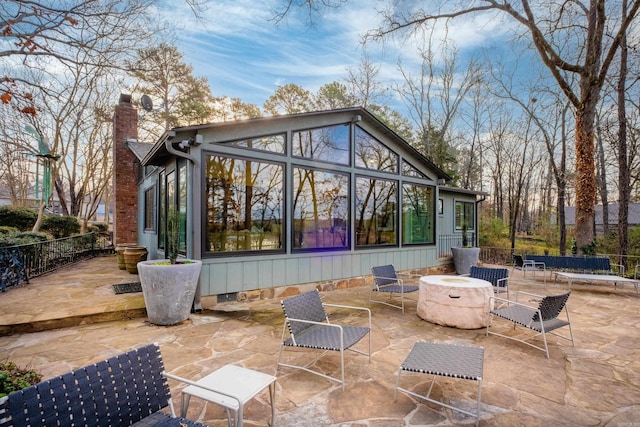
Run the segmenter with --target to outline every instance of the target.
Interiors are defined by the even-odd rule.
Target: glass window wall
[[[472,230],[475,228],[474,207],[474,202],[455,201],[455,227],[457,231],[462,231],[466,225],[467,230]]]
[[[269,162],[216,155],[207,155],[206,160],[206,178],[205,182],[206,210],[206,252],[262,251],[282,249],[282,214],[284,206],[284,165]]]
[[[375,179],[359,176],[356,179],[356,201],[355,205],[356,225],[356,246],[361,247],[397,244],[397,216],[398,186],[397,181]]]
[[[434,212],[435,190],[433,187],[413,184],[403,184],[402,203],[403,244],[435,244],[435,219]]]
[[[320,249],[324,248],[343,249],[349,248],[349,175],[297,167],[293,167],[293,230],[292,237],[294,249]]]
[[[292,148],[294,156],[309,159],[340,164],[345,165],[349,165],[350,152],[349,148],[350,146],[349,125],[347,124],[333,126],[292,132]]]
[[[233,141],[225,144],[256,150],[285,154],[285,134],[279,134],[277,135],[266,136]]]
[[[357,167],[397,173],[398,171],[398,155],[390,150],[371,135],[356,125],[355,136],[355,163]]]

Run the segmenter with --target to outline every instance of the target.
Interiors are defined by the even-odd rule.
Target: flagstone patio
[[[475,419],[432,404],[425,404],[399,392],[397,401],[392,400],[399,365],[417,340],[481,346],[485,349],[480,426],[640,426],[640,299],[631,285],[616,289],[610,284],[574,284],[568,304],[575,338],[575,347],[550,337],[550,360],[541,351],[495,336],[486,336],[484,329],[464,330],[439,326],[417,317],[415,303],[409,303],[406,313],[380,304],[371,306],[373,323],[373,355],[370,364],[364,355],[346,354],[346,391],[338,384],[298,370],[276,369],[283,316],[278,299],[216,304],[213,298],[204,299],[204,310],[181,324],[167,328],[146,323],[142,293],[115,294],[112,284],[136,281],[136,276],[117,269],[115,257],[101,257],[84,261],[51,274],[31,279],[31,283],[0,294],[0,357],[37,370],[48,378],[150,342],[159,342],[167,372],[196,380],[231,362],[276,376],[276,426],[377,426],[473,425]],[[477,388],[474,382],[444,377],[437,379],[432,396],[458,406],[474,409]],[[511,272],[510,287],[512,297],[518,289],[539,293],[561,293],[569,285],[548,279],[545,287],[541,277],[523,279],[521,271]],[[224,410],[193,398],[187,416],[213,426],[227,425]],[[368,306],[368,287],[358,287],[321,293],[326,302]],[[244,417],[246,426],[266,426],[270,413],[268,398],[265,392],[247,406]],[[332,355],[319,362],[321,369],[334,374],[339,367],[338,357]],[[425,393],[429,382],[426,375],[415,375],[415,390]],[[171,390],[178,403],[182,385],[170,381]],[[358,320],[342,312],[345,323]]]

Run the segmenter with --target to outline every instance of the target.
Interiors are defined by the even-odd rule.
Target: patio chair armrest
[[[310,324],[314,325],[339,329],[341,335],[344,335],[343,326],[343,325],[338,324],[334,324],[327,322],[320,322],[301,319],[288,318],[289,323],[290,322],[297,322]],[[371,319],[369,316],[369,327],[371,330]]]
[[[351,309],[360,311],[368,313],[369,325],[371,328],[371,311],[369,308],[363,307],[344,305],[334,304],[324,303],[322,304],[326,307],[340,308]]]
[[[614,267],[614,266],[618,268],[618,275],[623,276],[625,275],[625,268],[624,264],[611,264],[612,267]]]
[[[489,299],[489,306],[491,306],[491,301],[496,301],[501,303],[500,307],[501,306],[505,304],[505,303],[509,305],[514,305],[529,309],[533,312],[539,312],[539,308],[531,306],[526,304],[515,301],[502,298],[494,296],[490,296]]]
[[[498,286],[507,286],[508,282],[508,277],[506,278],[498,279],[497,282]],[[504,285],[500,285],[501,282],[505,282],[505,284]]]
[[[541,261],[530,260],[526,260],[524,264],[526,266],[530,266],[535,268],[539,268],[540,266],[544,269],[546,269],[546,265],[545,262]]]
[[[515,301],[507,300],[509,299],[494,296],[490,296],[489,299],[489,307],[493,306],[492,305],[491,303],[493,300],[494,304],[496,301],[502,304],[507,303],[507,304],[512,303],[516,304],[515,303]]]
[[[404,276],[410,278],[419,278],[424,276],[420,274],[408,273],[397,273],[397,276]]]

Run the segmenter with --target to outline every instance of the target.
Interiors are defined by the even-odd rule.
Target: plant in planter
[[[168,210],[167,221],[167,259],[161,260],[143,261],[138,264],[138,269],[146,306],[148,318],[151,323],[159,325],[171,325],[179,323],[185,320],[189,317],[197,286],[202,264],[200,260],[178,260],[180,240],[180,224],[178,211],[174,208]]]
[[[168,211],[167,220],[167,247],[168,257],[171,264],[176,264],[177,259],[179,254],[180,236],[180,227],[179,214],[177,209],[173,208]]]
[[[471,266],[477,265],[479,258],[480,248],[469,246],[468,235],[468,227],[465,221],[462,227],[462,247],[452,247],[451,249],[456,273],[460,275],[470,273]]]

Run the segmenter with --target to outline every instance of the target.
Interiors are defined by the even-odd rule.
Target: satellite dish
[[[152,111],[153,107],[153,104],[151,98],[147,95],[143,95],[141,98],[141,104],[143,109],[148,112]]]

